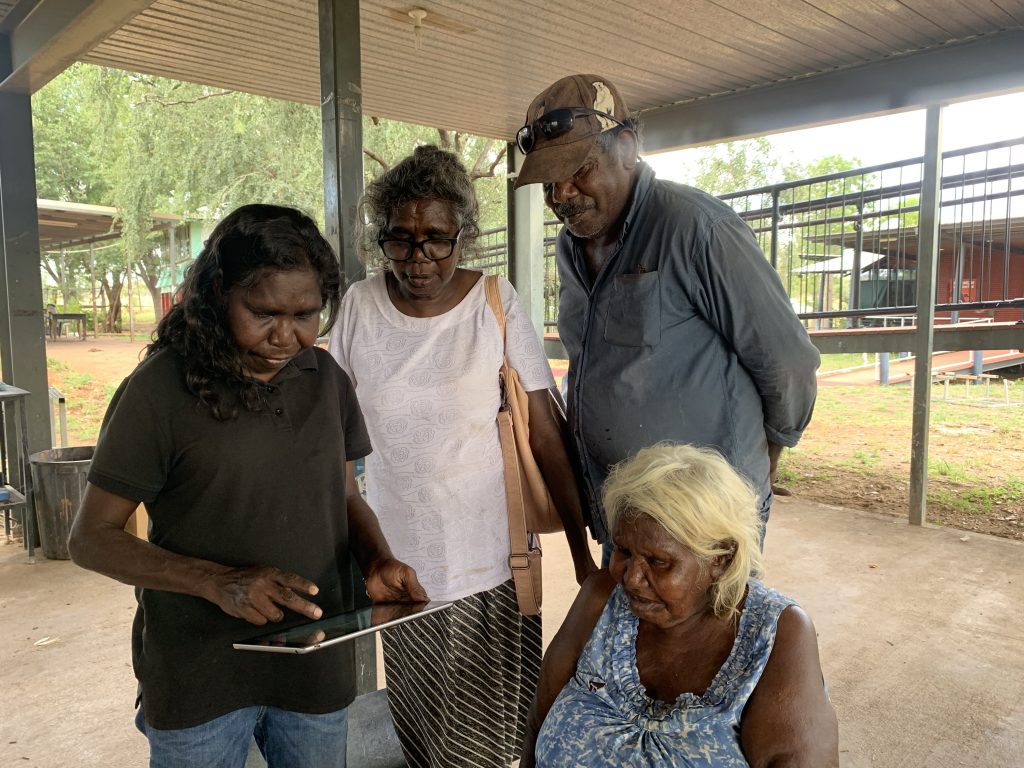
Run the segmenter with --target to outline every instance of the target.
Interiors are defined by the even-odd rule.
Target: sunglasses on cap
[[[516,136],[516,143],[521,152],[525,155],[530,153],[534,149],[538,135],[548,140],[562,136],[572,130],[576,117],[593,116],[603,117],[613,121],[618,126],[625,127],[622,122],[610,114],[589,108],[575,107],[557,109],[545,113],[532,122],[525,125],[518,130]]]

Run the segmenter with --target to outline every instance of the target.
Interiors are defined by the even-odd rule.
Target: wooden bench
[[[1010,381],[995,374],[983,374],[948,372],[938,372],[933,375],[934,381],[943,383],[944,391],[943,400],[949,400],[949,382],[964,382],[966,399],[970,399],[970,384],[978,385],[983,383],[985,387],[985,399],[990,398],[990,386],[993,380],[1002,380],[1004,392],[1004,402],[1010,405],[1010,397],[1009,393]]]

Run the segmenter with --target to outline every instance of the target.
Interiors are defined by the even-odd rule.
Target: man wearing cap
[[[560,289],[558,329],[569,358],[567,378],[570,424],[580,453],[593,533],[610,553],[608,524],[599,504],[601,486],[611,465],[662,439],[717,448],[758,490],[762,520],[767,521],[777,460],[783,446],[794,447],[810,419],[816,395],[817,352],[795,314],[780,279],[759,248],[751,230],[728,205],[700,190],[655,178],[653,170],[639,158],[638,126],[613,83],[598,75],[573,75],[557,81],[533,100],[516,141],[526,157],[514,186],[542,182],[546,203],[563,224],[556,247]]]

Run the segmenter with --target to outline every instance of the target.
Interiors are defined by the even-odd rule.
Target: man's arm
[[[573,561],[577,583],[581,585],[589,574],[598,569],[590,552],[583,520],[578,488],[559,426],[551,410],[550,397],[545,389],[528,392],[530,436],[530,446],[562,521]]]
[[[283,619],[282,606],[313,619],[321,618],[322,610],[316,605],[298,594],[316,595],[318,589],[315,584],[297,575],[267,566],[235,568],[205,560],[177,554],[137,538],[123,529],[140,502],[115,495],[88,482],[80,509],[73,524],[69,540],[70,555],[77,564],[125,583],[145,588],[185,594],[208,600],[230,615],[258,625]]]
[[[725,216],[715,223],[708,238],[706,251],[695,260],[696,275],[705,303],[704,310],[709,320],[730,344],[757,387],[761,398],[767,441],[780,447],[794,447],[812,415],[817,390],[816,373],[821,358],[794,311],[780,279],[761,251],[749,227],[738,216]]]
[[[381,530],[377,518],[359,491],[355,476],[355,461],[349,461],[346,465],[346,499],[348,519],[350,551],[357,561],[364,576],[367,593],[373,602],[420,602],[429,600],[426,592],[418,581],[415,571],[404,563],[395,559]]]

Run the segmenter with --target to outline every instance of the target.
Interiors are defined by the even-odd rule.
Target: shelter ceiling
[[[413,5],[379,0],[362,0],[361,9],[363,109],[369,114],[508,139],[522,122],[526,105],[539,90],[560,76],[575,71],[605,74],[617,83],[633,109],[650,110],[886,61],[907,54],[935,50],[952,43],[1024,28],[1024,0],[715,0],[586,0],[496,2],[492,0],[424,0]],[[81,57],[92,63],[308,103],[319,102],[317,1],[313,0],[158,0]],[[415,7],[426,11],[418,34],[408,11]]]

